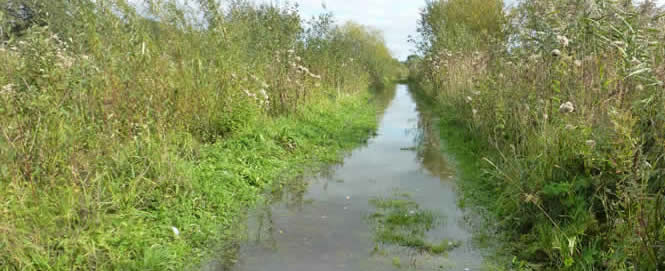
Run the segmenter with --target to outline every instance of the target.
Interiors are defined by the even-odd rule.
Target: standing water
[[[237,263],[230,270],[243,271],[269,270],[274,271],[381,270],[476,270],[482,268],[482,256],[472,245],[471,235],[465,225],[462,212],[456,204],[455,173],[445,156],[441,152],[430,112],[423,105],[417,104],[405,85],[398,85],[394,98],[384,113],[377,136],[370,140],[366,147],[357,149],[340,165],[327,174],[306,179],[300,189],[284,189],[289,191],[281,192],[265,206],[252,212],[249,219],[248,242],[239,249]],[[427,210],[438,217],[439,222],[426,232],[425,238],[435,243],[444,241],[454,245],[444,254],[430,253],[415,249],[381,242],[375,235],[376,228],[369,218],[375,213],[377,208],[372,202],[378,198],[386,199],[397,196],[408,198],[418,204],[419,210]]]

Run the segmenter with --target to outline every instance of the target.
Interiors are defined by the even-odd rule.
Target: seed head
[[[8,84],[2,87],[2,89],[1,93],[6,94],[12,93],[14,90],[15,85],[10,83],[11,84]]]
[[[562,46],[567,47],[569,46],[569,42],[570,42],[568,38],[562,35],[557,35],[557,39]]]
[[[557,57],[561,56],[561,51],[559,49],[555,49],[551,52],[552,56]]]
[[[266,89],[260,89],[259,92],[263,97],[263,98],[267,100],[268,98],[269,100],[269,97],[266,91],[264,90]]]
[[[530,55],[528,59],[533,62],[537,61],[541,56],[540,54],[533,54],[531,55]]]
[[[573,103],[569,101],[565,103],[564,103],[560,106],[559,111],[561,113],[569,113],[574,112],[575,108]]]

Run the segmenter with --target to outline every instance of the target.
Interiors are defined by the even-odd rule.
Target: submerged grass
[[[441,218],[428,210],[422,210],[417,203],[408,197],[403,195],[398,195],[393,198],[376,198],[369,201],[376,208],[376,212],[369,216],[371,223],[374,227],[374,238],[377,244],[388,245],[393,245],[412,249],[421,253],[428,253],[438,255],[444,254],[454,248],[459,246],[459,243],[445,240],[435,244],[426,240],[426,233],[431,230],[439,223]]]

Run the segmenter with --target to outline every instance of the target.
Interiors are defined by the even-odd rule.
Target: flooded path
[[[384,270],[479,270],[482,266],[482,255],[473,248],[470,231],[465,225],[462,211],[456,206],[455,177],[456,173],[440,150],[438,133],[428,110],[417,104],[405,85],[398,85],[394,96],[381,119],[378,135],[370,140],[366,146],[356,149],[342,164],[332,168],[328,173],[305,179],[300,188],[294,187],[275,193],[269,204],[252,212],[249,219],[248,241],[240,249],[237,262],[230,270],[243,271],[269,270],[273,271]],[[368,218],[376,209],[369,201],[376,198],[387,198],[396,194],[407,194],[423,209],[429,210],[441,217],[441,222],[425,234],[429,241],[450,240],[460,244],[445,255],[432,255],[397,246],[384,245],[378,250]]]

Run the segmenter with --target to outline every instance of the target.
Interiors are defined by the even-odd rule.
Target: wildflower
[[[527,193],[523,196],[525,196],[525,202],[529,203],[538,204],[540,200],[538,197],[538,196],[531,194]]]
[[[561,51],[559,49],[555,49],[551,52],[552,56],[557,57],[561,56]]]
[[[172,226],[171,229],[175,236],[179,236],[180,234],[180,232],[176,227]]]
[[[472,97],[468,96],[465,98],[468,103],[471,103],[473,101]]]
[[[8,84],[2,87],[2,91],[0,93],[5,94],[13,93],[15,85],[10,83],[11,84]]]
[[[636,87],[637,92],[638,91],[642,91],[644,90],[644,86],[642,84],[638,84]]]
[[[557,35],[557,39],[562,46],[567,47],[569,46],[569,42],[570,42],[568,38],[562,35]]]
[[[582,65],[582,61],[580,60],[576,60],[575,59],[574,64],[576,67],[581,67]]]
[[[543,114],[543,116],[544,120],[548,120],[549,119],[549,115],[547,114]]]
[[[568,101],[570,102],[563,103],[560,107],[559,110],[559,112],[564,113],[569,113],[574,112],[575,108],[572,102]]]
[[[307,74],[311,73],[310,72],[309,69],[303,66],[298,66],[298,70]]]
[[[266,91],[264,90],[266,89],[261,89],[260,88],[259,93],[263,96],[264,100],[268,100],[269,98],[269,97]]]
[[[584,143],[588,146],[592,148],[594,148],[596,146],[596,142],[593,140],[588,140]]]
[[[302,57],[296,56],[295,59],[297,62],[301,62],[302,59],[300,58]]]
[[[246,89],[243,89],[243,91],[248,97],[252,97],[256,99],[256,94],[250,92]]]
[[[568,124],[565,126],[566,131],[567,130],[574,130],[576,127],[574,125]]]
[[[472,109],[472,112],[474,116],[477,115],[478,111],[476,109]]]

